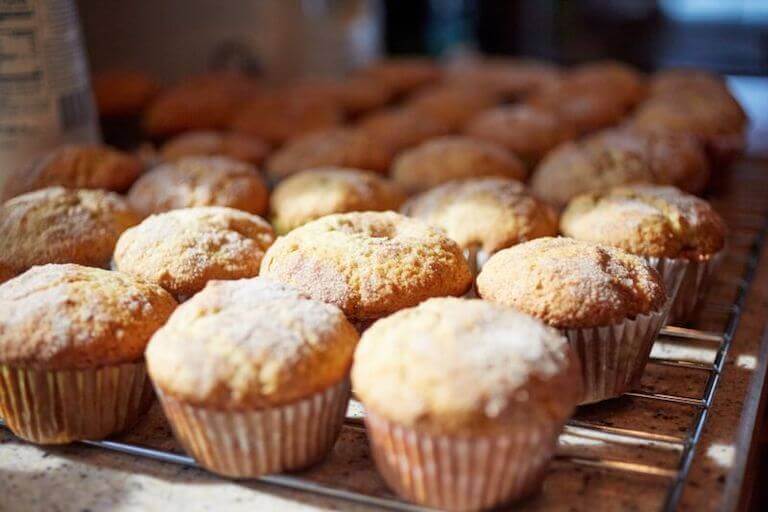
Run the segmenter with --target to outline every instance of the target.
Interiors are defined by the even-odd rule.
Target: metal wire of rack
[[[668,368],[704,372],[708,374],[701,396],[691,397],[677,394],[638,390],[626,393],[626,398],[692,407],[696,411],[691,430],[683,437],[640,429],[605,424],[576,417],[567,424],[561,437],[572,435],[597,436],[605,442],[619,444],[627,442],[650,446],[661,446],[677,454],[676,467],[672,468],[661,465],[584,454],[558,453],[555,457],[555,462],[653,478],[663,479],[668,485],[662,508],[666,511],[675,510],[678,504],[718,387],[730,346],[739,323],[747,293],[755,275],[761,251],[768,235],[768,217],[749,218],[747,234],[737,226],[731,226],[733,236],[745,236],[751,239],[740,278],[735,281],[735,299],[730,303],[712,303],[707,306],[712,310],[718,310],[727,314],[724,331],[720,333],[670,326],[663,328],[657,344],[663,339],[674,342],[695,342],[715,350],[712,362],[653,354],[649,363]],[[393,496],[381,496],[350,490],[314,480],[301,474],[261,476],[257,481],[294,490],[307,492],[370,506],[405,511],[424,511],[428,509],[404,502]],[[186,455],[119,440],[81,441],[85,445],[175,464],[198,467],[193,458]],[[360,413],[347,413],[346,428],[364,429]]]

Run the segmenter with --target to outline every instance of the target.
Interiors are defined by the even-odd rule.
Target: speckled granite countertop
[[[79,444],[60,447],[38,447],[21,442],[0,427],[0,512],[73,511],[128,511],[183,510],[187,512],[210,510],[368,510],[351,503],[255,482],[229,482],[198,469],[121,454]],[[601,428],[632,429],[658,435],[661,442],[639,443],[630,439],[612,439],[572,427],[562,436],[557,459],[549,471],[540,494],[514,507],[523,510],[601,511],[606,510],[660,510],[664,505],[681,462],[681,448],[663,439],[686,440],[694,433],[699,407],[684,403],[670,403],[639,396],[626,397],[579,409],[576,421]],[[768,356],[768,341],[763,336],[768,318],[768,251],[763,251],[745,300],[721,378],[687,477],[682,484],[678,509],[696,511],[735,509],[745,497],[742,492],[750,463],[750,450]],[[755,238],[764,233],[768,211],[768,161],[752,160],[740,163],[730,170],[713,202],[731,227],[728,254],[695,327],[720,333],[725,331]],[[381,497],[391,497],[372,465],[363,430],[348,425],[328,460],[302,475],[316,482]],[[704,395],[708,372],[671,366],[656,361],[648,365],[639,391],[700,399]],[[119,440],[169,451],[178,451],[157,404],[145,418]],[[717,347],[710,342],[661,338],[652,354],[660,358],[679,359],[712,365]],[[621,462],[615,468],[599,469],[589,463],[589,458]],[[639,475],[631,465],[659,468],[659,475]]]

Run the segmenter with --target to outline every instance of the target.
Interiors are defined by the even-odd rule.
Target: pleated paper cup
[[[698,306],[706,294],[713,275],[725,256],[726,248],[708,257],[697,260],[690,260],[687,266],[670,313],[669,323],[685,323],[691,321]]]
[[[469,264],[473,277],[477,277],[485,263],[486,263],[491,256],[490,254],[480,247],[476,246],[464,248],[463,253]]]
[[[468,511],[486,509],[532,494],[539,489],[546,466],[553,454],[562,425],[532,421],[518,426],[503,435],[462,437],[432,434],[396,424],[367,409],[365,419],[369,441],[377,468],[389,486],[404,499],[424,506],[453,511]]]
[[[582,405],[617,397],[638,385],[649,358],[652,346],[668,315],[671,301],[667,300],[665,306],[658,311],[640,315],[633,319],[627,319],[619,324],[588,328],[579,328],[561,329],[580,359],[584,390]]]
[[[79,440],[97,440],[125,430],[132,426],[149,407],[153,398],[152,388],[146,372],[145,364],[141,362],[81,370],[48,370],[0,365],[0,415],[15,435],[28,441],[41,444],[61,444]]]
[[[157,390],[158,396],[177,439],[186,451],[201,465],[212,472],[232,478],[254,478],[262,475],[305,468],[321,460],[333,446],[341,430],[350,394],[349,379],[343,379],[340,383],[292,404],[250,411],[232,411],[212,409],[187,404]]]
[[[668,298],[674,303],[689,265],[689,260],[681,258],[670,258],[648,257],[643,257],[647,264],[657,270],[662,278]]]

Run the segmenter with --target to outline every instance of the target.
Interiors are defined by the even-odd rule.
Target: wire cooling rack
[[[632,489],[650,493],[643,500],[649,510],[676,510],[719,384],[727,355],[740,320],[746,295],[754,278],[768,228],[768,212],[757,186],[757,192],[741,191],[751,197],[737,196],[728,203],[740,203],[726,217],[730,230],[729,253],[701,313],[709,326],[722,326],[714,331],[669,326],[663,329],[655,344],[641,387],[618,399],[581,408],[564,429],[552,467],[544,485],[543,496],[521,504],[522,509],[547,509],[555,500],[560,503],[573,491],[570,481],[581,481],[580,503],[589,505],[590,489],[618,485],[614,488],[635,506],[639,501]],[[398,499],[388,491],[374,470],[365,443],[361,406],[353,402],[350,407],[342,434],[333,454],[319,467],[301,473],[264,476],[256,481],[375,507],[406,511],[427,510]],[[194,460],[179,450],[166,427],[159,439],[129,433],[119,439],[103,441],[82,441],[86,445],[174,464],[197,466]],[[349,477],[351,471],[363,474],[362,482]]]

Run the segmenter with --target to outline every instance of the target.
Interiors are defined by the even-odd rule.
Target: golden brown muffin
[[[259,167],[269,153],[269,146],[261,139],[244,134],[229,132],[195,131],[185,133],[174,137],[163,145],[160,152],[162,159],[169,161],[174,161],[187,156],[224,156]]]
[[[613,325],[635,317],[660,310],[667,298],[661,277],[639,257],[614,248],[568,238],[553,238],[547,237],[520,244],[498,252],[487,261],[477,280],[478,291],[481,298],[516,308],[541,319],[550,325],[560,328],[580,328]]]
[[[148,134],[155,137],[165,137],[185,131],[198,130],[220,130],[226,128],[235,112],[250,98],[263,93],[263,87],[253,78],[243,74],[234,72],[213,72],[191,77],[166,90],[155,99],[144,113],[143,126]]]
[[[405,199],[405,194],[398,185],[374,173],[357,169],[330,167],[324,167],[306,170],[293,175],[278,184],[271,197],[272,224],[278,234],[284,234],[308,222],[330,214],[360,211],[378,211],[397,210]]]
[[[650,85],[650,96],[654,97],[669,94],[674,95],[678,95],[685,91],[698,90],[720,92],[729,92],[723,77],[703,70],[680,68],[671,68],[658,71],[651,76]]]
[[[271,156],[267,162],[266,169],[271,178],[279,179],[299,171],[326,166],[356,168],[386,174],[392,159],[392,151],[379,140],[359,130],[343,129],[334,129],[300,137],[290,142]]]
[[[123,231],[139,222],[139,218],[119,195],[97,190],[76,190],[53,187],[22,195],[5,202],[0,208],[0,282],[20,273],[35,265],[50,263],[74,263],[98,267],[108,267],[117,239]]]
[[[540,161],[546,153],[559,144],[574,137],[573,130],[554,113],[549,110],[525,105],[503,106],[484,111],[470,121],[465,128],[464,133],[468,135],[502,145],[521,159],[530,168]]]
[[[159,91],[161,87],[146,73],[138,70],[122,69],[112,69],[94,73],[91,80],[97,108],[100,115],[106,117],[115,117],[134,116],[140,114],[142,111]]]
[[[710,165],[703,147],[694,136],[684,133],[650,133],[626,128],[622,129],[611,129],[596,133],[590,140],[606,147],[620,148],[635,152],[644,156],[648,161],[653,173],[660,181],[670,183],[688,192],[699,193],[703,191],[708,182],[710,174]]]
[[[515,244],[536,238],[557,235],[557,216],[552,208],[530,195],[522,184],[515,180],[490,177],[449,182],[414,197],[405,204],[402,210],[405,214],[441,228],[463,248],[479,247],[488,255]]]
[[[304,80],[289,87],[288,94],[302,97],[307,96],[318,100],[338,104],[348,116],[355,116],[382,107],[388,103],[392,96],[392,91],[385,85],[372,78],[361,76],[352,76],[341,79],[317,78]]]
[[[73,264],[50,264],[35,267],[0,286],[0,310],[10,313],[0,316],[0,361],[5,365],[28,367],[52,370],[73,370],[140,361],[151,335],[165,322],[176,306],[172,297],[160,287],[137,280],[125,274]]]
[[[586,194],[573,200],[563,214],[560,228],[565,235],[578,239],[614,246],[631,253],[643,256],[698,260],[706,258],[724,248],[726,229],[724,222],[706,201],[684,193],[673,187],[639,185],[617,188],[601,193]]]
[[[274,241],[274,234],[270,225],[259,217],[243,211],[222,207],[199,207],[180,209],[150,216],[138,225],[124,232],[117,242],[114,254],[115,269],[146,281],[160,285],[180,301],[187,299],[202,289],[208,281],[246,278],[258,275],[260,264],[266,250]]]
[[[143,171],[143,164],[138,158],[106,146],[96,145],[63,145],[44,156],[33,161],[29,166],[15,170],[11,169],[4,186],[3,197],[7,199],[28,192],[52,186],[61,186],[67,188],[104,189],[119,192],[127,190]]]
[[[553,64],[533,59],[503,58],[487,58],[481,59],[471,58],[460,60],[449,67],[446,81],[450,84],[455,84],[503,97],[509,99],[516,99],[542,88],[552,84],[560,79],[560,70]]]
[[[424,115],[412,109],[406,108],[395,108],[376,112],[366,117],[358,124],[358,128],[380,143],[388,147],[395,152],[414,146],[431,138],[449,134],[453,130],[447,125],[432,117]]]
[[[351,320],[368,320],[378,318],[403,308],[415,305],[429,297],[464,294],[472,282],[470,271],[458,245],[436,229],[422,222],[391,212],[357,212],[326,216],[302,226],[279,238],[267,252],[261,267],[261,274],[293,286],[306,293],[313,298],[339,306]]]
[[[477,436],[503,432],[527,422],[550,421],[560,425],[570,416],[580,395],[578,367],[565,337],[539,320],[510,308],[483,301],[453,298],[432,298],[415,307],[400,311],[378,322],[365,332],[356,351],[352,374],[354,392],[368,408],[398,424],[438,434]]]
[[[242,210],[259,215],[265,214],[268,206],[268,192],[265,183],[254,167],[248,164],[224,157],[186,157],[172,163],[162,164],[140,178],[128,192],[128,201],[135,211],[144,216],[174,209],[198,206],[225,206]]]
[[[515,155],[498,145],[475,138],[458,136],[447,136],[430,140],[403,152],[396,158],[392,171],[392,178],[411,192],[423,191],[452,180],[488,176],[495,176],[524,181],[527,173],[525,168]]]
[[[359,336],[339,309],[332,305],[312,300],[292,289],[262,278],[254,278],[235,281],[213,281],[201,292],[178,308],[166,325],[153,336],[146,353],[149,371],[154,383],[162,392],[186,403],[223,410],[257,409],[291,403],[323,390],[346,377]]]
[[[397,95],[405,94],[425,85],[441,80],[442,72],[436,63],[427,59],[411,57],[385,59],[375,63],[361,71],[362,75],[375,79]]]
[[[596,138],[588,138],[581,141],[562,144],[548,154],[537,167],[531,179],[531,188],[534,194],[559,208],[563,207],[574,197],[586,192],[605,190],[615,186],[633,183],[668,183],[670,178],[657,175],[648,158],[641,152],[624,147],[600,143]]]
[[[644,97],[647,92],[646,78],[636,69],[624,63],[613,61],[595,61],[574,67],[568,73],[565,79],[568,83],[573,85],[574,89],[581,91],[592,90],[609,93],[619,98],[627,109],[631,108],[639,103]]]
[[[407,107],[423,115],[431,117],[454,131],[458,131],[472,118],[480,112],[493,106],[499,102],[497,96],[476,89],[472,89],[466,86],[452,85],[441,85],[421,89],[407,101]]]
[[[315,97],[276,93],[272,93],[255,98],[242,107],[233,118],[230,127],[237,132],[242,132],[262,139],[274,145],[280,145],[291,139],[311,133],[325,130],[341,123],[343,119],[343,112],[337,103],[320,100]]]

